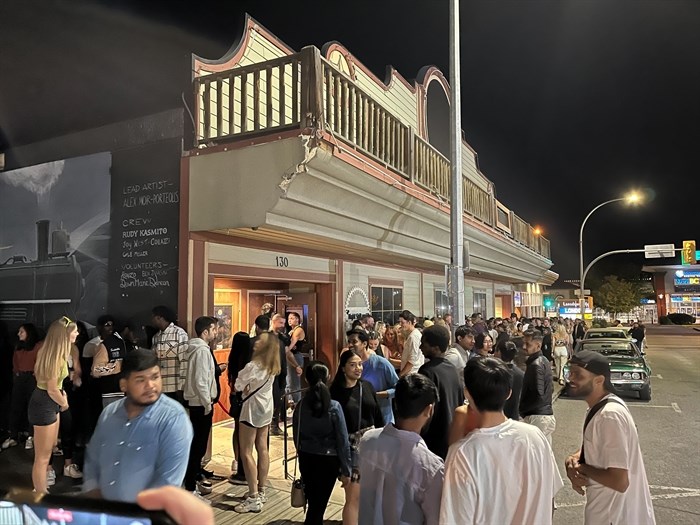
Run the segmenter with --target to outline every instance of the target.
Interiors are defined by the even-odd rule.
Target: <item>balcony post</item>
[[[301,130],[308,130],[315,129],[321,132],[325,127],[325,121],[323,101],[323,91],[324,87],[323,72],[321,57],[319,49],[314,46],[306,46],[301,51]]]

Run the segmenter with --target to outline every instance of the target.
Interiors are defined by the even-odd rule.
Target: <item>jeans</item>
[[[554,358],[556,375],[556,379],[560,381],[563,379],[563,369],[568,361],[568,351],[566,347],[555,347],[554,352]]]
[[[298,391],[292,395],[292,399],[296,405],[301,399],[301,392],[297,392],[301,389],[301,376],[297,375],[296,370],[292,367],[288,367],[287,374],[287,385],[286,392],[291,392]],[[294,357],[298,365],[303,369],[304,363],[304,356],[300,353],[295,353]]]
[[[273,385],[273,401],[274,405],[272,423],[278,426],[280,422],[284,422],[286,417],[286,397],[282,398],[286,387],[279,385],[279,377],[275,377]]]
[[[189,415],[193,430],[193,434],[187,468],[184,480],[185,489],[189,491],[194,491],[196,487],[197,478],[201,470],[201,462],[206,452],[208,443],[209,434],[212,427],[213,413],[212,409],[208,414],[204,415],[204,407],[198,406],[190,406],[189,411]]]
[[[33,373],[14,373],[13,380],[10,419],[10,434],[13,439],[17,439],[18,433],[27,430],[31,436],[33,433],[33,427],[28,425],[27,414],[28,407],[31,396],[36,387],[36,381]]]
[[[340,462],[337,456],[321,455],[305,453],[300,451],[298,455],[300,473],[305,485],[305,492],[308,502],[308,508],[305,520],[305,525],[321,525],[328,502],[340,471]]]

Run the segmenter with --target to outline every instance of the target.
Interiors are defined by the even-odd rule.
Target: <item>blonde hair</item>
[[[38,353],[34,369],[35,375],[38,383],[47,383],[58,378],[70,354],[71,348],[70,335],[76,328],[76,324],[68,318],[64,317],[53,322],[50,326],[48,332],[41,348]]]
[[[278,336],[270,332],[265,332],[259,336],[260,345],[258,349],[253,352],[252,360],[257,362],[271,375],[275,376],[279,374],[281,370],[280,355],[280,345]]]
[[[556,329],[554,336],[555,342],[557,341],[561,341],[568,342],[569,336],[565,326],[561,324],[559,324]]]

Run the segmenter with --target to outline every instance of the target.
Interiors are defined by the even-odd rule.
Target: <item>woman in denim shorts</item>
[[[53,448],[57,442],[59,427],[59,413],[68,409],[67,395],[62,389],[63,380],[68,376],[68,366],[67,362],[72,346],[76,339],[78,332],[76,324],[66,316],[51,324],[43,345],[38,354],[35,369],[37,386],[30,399],[28,410],[29,423],[34,426],[34,447],[35,451],[32,478],[35,492],[47,493],[47,472],[51,460]]]

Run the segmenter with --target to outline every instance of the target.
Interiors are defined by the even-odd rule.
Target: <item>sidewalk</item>
[[[212,494],[206,497],[211,501],[215,512],[217,525],[238,524],[281,524],[304,523],[304,510],[290,507],[291,481],[284,478],[284,436],[270,436],[270,466],[267,495],[268,501],[260,514],[236,514],[232,508],[241,501],[233,499],[227,495],[243,496],[247,491],[247,486],[232,485],[227,481],[218,482],[214,485]],[[220,476],[229,477],[231,464],[233,460],[232,444],[233,420],[215,425],[212,431],[212,458],[207,468]],[[325,514],[325,521],[340,524],[342,519],[342,510],[345,498],[343,490],[338,482],[334,489]],[[291,427],[289,427],[287,442],[290,458],[296,455],[292,438]],[[294,474],[295,460],[291,460],[289,466],[290,476]]]

